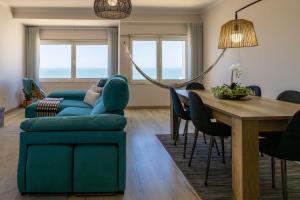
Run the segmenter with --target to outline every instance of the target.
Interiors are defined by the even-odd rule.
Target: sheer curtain
[[[109,76],[113,75],[118,73],[118,28],[109,28],[108,31],[108,48],[109,62],[108,60],[109,68]]]
[[[202,23],[195,23],[191,24],[188,24],[188,78],[189,80],[199,75],[203,72],[203,27]]]
[[[40,39],[39,32],[40,32],[38,27],[27,27],[26,30],[26,47],[27,51],[26,58],[26,76],[29,78],[31,78],[39,84],[39,71],[40,57],[39,59]]]

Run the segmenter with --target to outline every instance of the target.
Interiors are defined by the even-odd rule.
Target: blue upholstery
[[[77,116],[90,115],[92,111],[92,109],[90,108],[86,108],[72,107],[68,107],[64,109],[60,112],[59,112],[57,116]]]
[[[126,124],[126,119],[123,115],[129,99],[129,92],[127,79],[119,75],[115,75],[106,82],[102,92],[102,96],[98,100],[94,108],[83,102],[85,92],[76,90],[72,91],[57,91],[50,94],[49,97],[60,98],[64,98],[64,101],[60,104],[58,116],[52,117],[34,118],[36,115],[36,103],[26,108],[26,117],[32,118],[23,122],[20,127],[23,131],[20,135],[20,147],[18,171],[18,189],[22,194],[31,193],[102,193],[117,193],[124,192],[126,179],[126,134],[124,131]]]
[[[49,94],[48,97],[55,98],[62,98],[70,100],[76,100],[83,101],[86,93],[86,91],[82,90],[65,90],[61,91],[55,91]]]
[[[128,103],[129,99],[129,90],[127,80],[127,78],[121,75],[114,75],[110,79],[106,81],[105,85],[102,91],[102,94],[97,101],[93,109],[90,105],[83,102],[84,97],[86,92],[81,90],[73,90],[59,91],[55,91],[49,94],[48,97],[55,98],[65,98],[62,102],[59,107],[59,111],[58,116],[77,116],[90,114],[94,115],[101,114],[117,114],[124,115],[124,110]],[[38,103],[36,102],[26,108],[25,113],[25,118],[32,118],[36,117],[36,108]],[[79,108],[77,112],[75,108]],[[85,107],[87,109],[81,109]],[[70,109],[66,108],[73,107]],[[90,113],[90,109],[92,109]]]

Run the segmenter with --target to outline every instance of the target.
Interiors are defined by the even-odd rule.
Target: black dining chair
[[[184,134],[186,139],[187,138],[188,132],[188,126],[189,122],[191,119],[190,115],[190,111],[184,109],[180,100],[174,88],[170,88],[170,94],[172,99],[173,105],[173,109],[178,118],[178,123],[176,131],[176,136],[174,140],[174,143],[176,146],[179,135],[180,124],[182,119],[186,121],[184,129]],[[184,145],[184,151],[183,156],[185,159],[186,151],[186,141]]]
[[[186,86],[186,90],[205,90],[205,89],[204,85],[198,82],[192,82],[190,83]],[[205,133],[203,133],[204,143],[207,144],[206,137]],[[189,105],[184,104],[185,109],[189,110]]]
[[[278,95],[277,100],[282,101],[294,103],[300,104],[300,91],[288,90],[283,92]],[[279,139],[283,133],[281,132],[261,132],[260,131],[259,136],[263,138],[268,138]],[[275,167],[276,163],[274,157],[271,157],[271,165],[272,183],[272,187],[275,188]]]
[[[263,138],[260,139],[260,151],[272,157],[273,158],[277,158],[281,160],[281,165],[282,185],[282,189],[283,199],[288,199],[287,180],[287,175],[286,160],[291,161],[300,161],[300,147],[299,149],[300,143],[300,111],[298,111],[293,117],[290,121],[285,132],[279,137],[275,137]]]
[[[198,82],[193,82],[189,83],[186,87],[186,90],[205,90],[205,87],[203,86],[204,85]]]
[[[225,163],[224,138],[232,136],[231,135],[231,127],[219,122],[212,122],[212,118],[208,112],[200,96],[198,95],[194,92],[189,92],[189,99],[190,113],[191,119],[196,129],[195,134],[194,142],[193,144],[192,151],[189,163],[189,166],[191,166],[192,161],[197,142],[198,135],[199,131],[208,135],[210,135],[209,149],[207,163],[205,179],[205,186],[207,186],[207,183],[210,165],[212,150],[213,146],[217,144],[216,140],[216,136],[221,138],[222,145],[222,149],[223,163]]]
[[[252,91],[254,96],[262,97],[260,96],[262,96],[262,92],[260,87],[256,85],[251,85],[246,87],[248,88]]]

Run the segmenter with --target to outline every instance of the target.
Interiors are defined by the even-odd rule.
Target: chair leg
[[[191,166],[192,161],[193,157],[197,142],[199,132],[196,128],[195,132],[195,136],[193,145],[191,154],[188,166]]]
[[[286,160],[281,160],[281,167],[282,183],[282,188],[283,200],[287,200],[288,198],[287,180],[287,175]]]
[[[203,133],[204,143],[207,144],[206,135],[207,134]]]
[[[216,140],[214,140],[214,144],[215,143],[218,156],[220,156],[221,155],[219,149],[218,145]]]
[[[178,123],[176,132],[176,136],[174,142],[175,147],[177,145],[177,141],[179,137],[179,132],[180,128],[181,118],[178,118]]]
[[[224,138],[223,137],[219,138],[221,139],[222,153],[222,161],[224,165],[225,163],[225,151]]]
[[[187,120],[186,120],[184,132],[185,139],[184,140],[184,150],[183,157],[185,160],[186,156],[186,148],[187,142],[188,128],[189,121]]]
[[[272,182],[272,188],[275,188],[276,187],[275,182],[275,158],[273,157],[271,157],[271,168]]]
[[[204,185],[207,186],[209,172],[211,159],[212,149],[214,145],[215,141],[215,138],[212,136],[211,136],[209,145],[209,149],[207,161],[207,164],[205,176],[205,181]]]

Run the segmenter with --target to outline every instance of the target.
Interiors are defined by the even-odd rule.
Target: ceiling
[[[186,11],[199,11],[211,3],[212,3],[218,0],[132,0],[134,10],[139,10],[140,7],[142,10],[149,9],[164,9],[168,10],[177,9],[183,9]],[[93,6],[94,0],[0,0],[2,2],[6,4],[11,7],[68,7],[73,8],[71,7],[82,8],[88,8]]]

